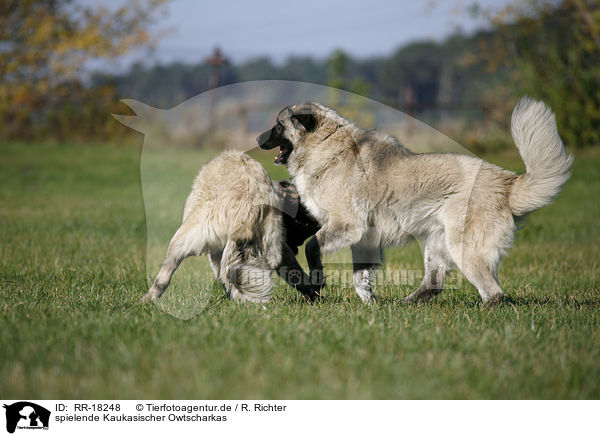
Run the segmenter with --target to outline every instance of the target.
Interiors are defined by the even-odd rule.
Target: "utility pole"
[[[228,63],[227,59],[224,57],[219,47],[215,47],[212,55],[205,59],[205,63],[211,66],[211,74],[209,80],[209,89],[213,89],[219,86],[219,71],[220,67]]]
[[[217,91],[214,89],[219,86],[220,74],[220,68],[228,63],[227,59],[223,55],[219,47],[215,47],[212,55],[205,59],[205,63],[211,66],[211,73],[209,79],[209,90],[213,90],[210,96],[210,112],[209,116],[210,122],[210,128],[212,128],[214,121],[214,115],[217,97]]]

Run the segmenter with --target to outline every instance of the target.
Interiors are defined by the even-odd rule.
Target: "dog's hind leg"
[[[171,240],[168,247],[166,257],[153,284],[150,289],[143,298],[144,300],[160,298],[168,286],[173,275],[183,260],[196,252],[195,248],[201,247],[195,247],[190,239],[190,231],[184,223],[177,231]]]
[[[403,300],[408,303],[412,303],[420,301],[427,301],[433,298],[442,292],[445,277],[451,263],[451,258],[446,248],[444,235],[441,231],[430,235],[425,241],[424,246],[424,265],[425,269],[423,279],[418,289]]]
[[[482,243],[484,236],[471,234],[459,235],[457,231],[453,239],[451,234],[447,239],[450,253],[454,262],[464,275],[477,289],[484,303],[494,304],[502,301],[504,294],[498,283],[497,276],[497,270],[501,255],[500,250],[497,243],[489,238],[487,244]],[[456,243],[457,239],[462,242]]]
[[[236,273],[237,269],[242,261],[242,254],[234,240],[228,240],[222,253],[220,265],[218,269],[219,271],[219,280],[223,285],[224,290],[227,296],[235,300],[240,298],[240,293],[235,284],[237,280]]]
[[[222,251],[211,251],[208,255],[209,262],[215,276],[220,285],[224,290],[224,285],[221,280],[220,273],[220,265],[222,257]]]
[[[377,299],[372,290],[375,280],[377,271],[381,266],[383,262],[383,250],[380,246],[375,246],[365,241],[360,241],[362,242],[351,246],[353,265],[353,282],[356,292],[364,303],[368,303]]]
[[[469,255],[463,257],[463,264],[461,270],[465,276],[477,289],[484,303],[489,304],[498,303],[502,301],[504,294],[497,281],[497,271],[495,265],[491,265],[482,257],[478,255]]]
[[[305,250],[307,260],[309,267],[311,279],[311,283],[315,286],[320,287],[324,286],[324,279],[323,268],[321,260],[321,253],[330,253],[342,248],[351,246],[360,242],[363,235],[363,231],[357,227],[351,225],[337,216],[332,214],[326,224],[307,242]]]

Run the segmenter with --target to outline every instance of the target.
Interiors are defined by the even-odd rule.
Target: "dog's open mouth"
[[[278,155],[273,162],[277,165],[285,165],[287,162],[288,158],[292,151],[292,148],[287,144],[284,144],[280,145],[280,150]]]

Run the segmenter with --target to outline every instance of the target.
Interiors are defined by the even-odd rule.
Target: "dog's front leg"
[[[356,292],[364,303],[369,303],[375,301],[376,297],[372,290],[375,280],[377,271],[381,266],[383,262],[383,249],[379,246],[362,241],[356,244],[351,247],[353,264],[353,282]]]
[[[309,267],[310,281],[311,285],[317,287],[320,291],[325,285],[323,267],[321,257],[321,252],[318,241],[316,237],[312,237],[306,245],[305,250],[306,259]]]
[[[320,294],[319,293],[321,286],[317,286],[303,270],[290,247],[285,243],[283,243],[282,252],[282,260],[280,265],[277,269],[277,273],[291,286],[300,292],[306,298],[310,301],[314,301]],[[309,266],[312,264],[309,260]],[[320,255],[318,261],[320,262]]]
[[[323,226],[308,242],[305,249],[306,256],[310,271],[311,280],[313,284],[322,287],[324,284],[324,279],[323,268],[321,258],[321,253],[330,253],[342,248],[350,246],[360,240],[362,235],[359,229],[348,224],[338,221],[330,221]]]
[[[444,234],[432,233],[424,242],[424,263],[425,269],[422,282],[417,290],[403,300],[408,303],[421,302],[429,301],[442,292],[446,273],[450,268],[451,262],[451,258],[446,247]]]

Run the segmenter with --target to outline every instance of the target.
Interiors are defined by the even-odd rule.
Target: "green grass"
[[[415,286],[378,286],[379,303],[363,306],[351,288],[327,287],[322,302],[307,305],[290,289],[280,285],[268,306],[240,305],[220,298],[222,292],[207,279],[205,259],[188,260],[160,305],[140,303],[156,260],[164,254],[164,242],[176,228],[187,191],[202,159],[192,152],[162,153],[144,161],[143,172],[164,169],[145,179],[144,193],[158,197],[149,200],[148,268],[146,272],[146,218],[140,182],[140,150],[103,146],[67,146],[4,144],[0,146],[0,397],[5,398],[568,398],[600,398],[600,297],[598,289],[600,250],[600,149],[577,152],[573,177],[557,202],[529,216],[500,272],[500,281],[510,301],[496,308],[481,306],[476,290],[464,281],[460,289],[448,290],[432,303],[406,307],[401,301]],[[387,250],[386,269],[422,269],[418,244]],[[490,155],[486,159],[514,170],[522,167],[517,155]],[[347,261],[347,251],[328,258],[331,262]]]

